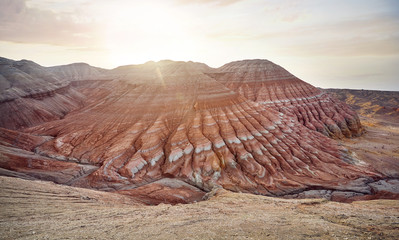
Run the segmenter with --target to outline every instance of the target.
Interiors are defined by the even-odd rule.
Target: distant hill
[[[345,102],[349,105],[361,115],[368,117],[379,118],[391,120],[398,119],[399,122],[399,92],[391,91],[365,90],[339,89],[324,89],[328,92],[340,100]]]

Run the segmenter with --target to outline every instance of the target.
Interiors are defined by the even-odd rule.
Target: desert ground
[[[344,101],[354,109],[355,109],[360,118],[362,125],[366,130],[361,137],[341,139],[341,143],[356,155],[360,159],[371,165],[379,171],[392,178],[399,178],[399,92],[360,90],[336,89],[328,89],[326,90],[339,99]]]
[[[0,177],[0,200],[1,206],[0,219],[1,239],[397,239],[399,235],[399,200],[383,200],[357,201],[350,204],[333,202],[322,199],[309,199],[293,200],[274,198],[242,193],[235,193],[220,189],[208,194],[208,200],[190,204],[143,206],[129,200],[126,196],[58,185],[49,182],[25,180],[7,177]]]

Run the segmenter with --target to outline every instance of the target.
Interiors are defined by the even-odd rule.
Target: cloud
[[[317,55],[332,56],[364,56],[369,55],[378,56],[399,55],[399,36],[389,36],[387,37],[377,39],[362,37],[355,37],[350,39],[340,40],[339,41],[335,40],[315,42],[311,42],[304,44],[291,45],[286,47],[284,47],[282,51],[286,54],[292,55],[313,56]]]
[[[40,43],[56,45],[76,46],[96,44],[96,23],[76,13],[58,13],[48,10],[44,10],[32,7],[28,7],[25,0],[0,0],[0,40],[21,43]]]
[[[303,36],[315,36],[314,39],[307,39],[307,42],[303,41],[291,47],[297,49],[297,53],[316,55],[350,55],[354,56],[371,55],[399,55],[399,19],[392,16],[380,16],[376,15],[367,17],[363,19],[359,19],[339,22],[334,24],[315,26],[305,30],[300,34],[299,39]]]
[[[227,6],[233,4],[237,2],[244,1],[242,0],[177,0],[175,1],[179,4],[185,5],[183,4],[212,4],[220,6]]]
[[[317,23],[308,25],[295,25],[290,28],[289,27],[282,30],[271,30],[256,34],[243,34],[243,31],[239,31],[244,38],[245,35],[247,41],[261,41],[270,44],[279,49],[279,52],[286,55],[294,55],[307,56],[318,55],[341,56],[388,55],[399,55],[399,19],[394,16],[384,15],[369,15],[361,19],[343,20],[339,20],[336,22],[320,24]],[[216,35],[211,37],[221,38],[223,35]]]
[[[6,21],[11,21],[16,20],[17,16],[20,14],[22,14],[25,9],[25,1],[23,0],[0,0],[0,20],[1,22]]]

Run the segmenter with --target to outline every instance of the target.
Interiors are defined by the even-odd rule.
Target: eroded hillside
[[[363,129],[356,114],[344,103],[295,77],[281,67],[266,60],[249,60],[231,63],[215,70],[201,63],[164,61],[135,65],[124,66],[111,70],[104,70],[81,64],[44,68],[32,62],[5,60],[3,68],[30,76],[33,83],[21,87],[27,91],[35,81],[44,81],[36,73],[40,73],[69,86],[68,92],[56,92],[52,95],[41,94],[40,98],[30,95],[16,95],[15,99],[0,104],[4,109],[3,122],[13,124],[9,129],[1,129],[1,166],[3,175],[38,178],[68,185],[118,192],[132,196],[141,196],[140,200],[152,205],[161,202],[182,203],[200,200],[204,194],[216,187],[237,191],[272,196],[298,197],[302,193],[322,190],[351,195],[377,195],[370,184],[387,177],[384,171],[377,171],[373,164],[360,159],[330,137],[339,138],[357,136]],[[78,93],[82,98],[80,105],[63,110],[65,98],[69,96],[69,90]],[[51,110],[42,109],[31,111],[31,104],[42,103]],[[41,114],[40,110],[53,117],[30,121]],[[19,78],[14,75],[2,75],[10,83]],[[18,104],[22,100],[28,102],[13,110],[11,104]],[[62,109],[62,116],[55,114]],[[52,89],[43,89],[48,94]],[[24,124],[14,124],[21,120]]]

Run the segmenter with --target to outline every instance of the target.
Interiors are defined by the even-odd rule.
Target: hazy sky
[[[213,68],[235,60],[260,58],[270,60],[282,66],[298,77],[316,86],[323,87],[399,90],[399,0],[293,0],[289,1],[269,0],[136,0],[0,0],[0,56],[17,60],[22,59],[29,59],[45,66],[65,64],[76,62],[86,62],[92,65],[107,68],[112,68],[122,65],[143,63],[147,61],[166,59],[204,62]]]

